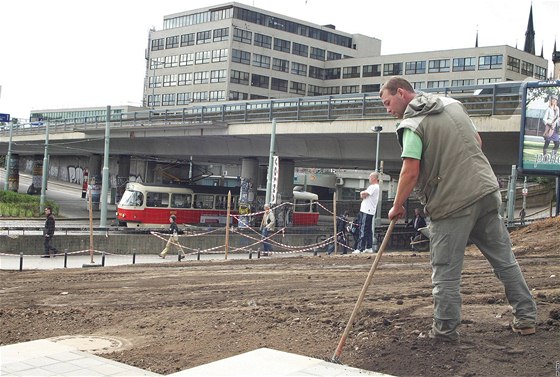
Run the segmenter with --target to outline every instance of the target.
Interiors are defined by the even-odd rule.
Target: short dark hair
[[[51,206],[47,206],[46,205],[45,210],[49,209],[48,210],[52,212],[52,207]]]
[[[170,218],[174,221],[176,221],[176,216],[175,215],[171,215]]]
[[[384,91],[388,91],[392,95],[396,95],[397,89],[401,88],[409,92],[414,93],[415,91],[410,82],[403,78],[397,76],[393,76],[383,85],[380,91],[379,95],[381,96]]]

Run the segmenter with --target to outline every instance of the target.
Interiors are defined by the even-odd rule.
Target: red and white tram
[[[175,215],[178,224],[226,224],[228,191],[231,191],[230,214],[238,215],[239,187],[187,186],[179,186],[156,184],[147,184],[136,182],[129,182],[117,208],[117,220],[130,228],[167,228],[169,224],[169,216]],[[291,210],[291,224],[296,226],[305,225],[317,225],[319,216],[317,205],[318,195],[308,192],[294,191],[294,204]],[[237,224],[235,216],[232,220],[232,224]]]

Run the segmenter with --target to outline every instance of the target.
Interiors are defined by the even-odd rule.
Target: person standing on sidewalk
[[[41,258],[46,258],[55,257],[58,250],[52,246],[52,242],[55,230],[55,221],[54,217],[52,213],[52,209],[49,205],[45,209],[46,219],[43,232],[44,240],[44,254]]]
[[[179,242],[178,233],[179,233],[179,229],[176,222],[176,215],[171,215],[169,219],[170,225],[169,231],[171,234],[167,242],[165,247],[159,255],[164,260],[171,246],[176,247],[177,251],[181,253],[180,260],[185,258],[185,254]]]
[[[376,213],[376,209],[379,197],[379,193],[378,172],[372,172],[369,176],[369,180],[370,184],[367,189],[360,192],[360,196],[362,200],[360,207],[360,233],[357,249],[353,251],[353,254],[364,252],[373,253],[373,220]]]
[[[411,84],[401,77],[392,77],[381,87],[380,96],[383,104],[389,113],[401,120],[396,131],[403,161],[394,202],[388,216],[390,220],[402,218],[405,214],[404,203],[415,187],[421,203],[425,206],[424,213],[432,219],[429,226],[434,310],[432,326],[429,335],[432,339],[446,341],[457,341],[459,337],[458,328],[461,322],[461,300],[460,287],[465,248],[469,239],[479,248],[504,286],[507,299],[513,310],[512,330],[522,335],[535,334],[538,309],[512,251],[509,234],[499,214],[501,199],[497,179],[488,160],[482,151],[482,141],[472,121],[461,102],[448,97],[440,97],[422,92],[416,93]]]
[[[270,233],[270,232],[274,231],[275,227],[275,217],[273,212],[272,212],[269,204],[264,204],[264,212],[260,228],[263,241],[263,251],[266,255],[273,250],[270,242],[268,238]]]

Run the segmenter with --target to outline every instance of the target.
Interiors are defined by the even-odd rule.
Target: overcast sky
[[[0,0],[0,87],[0,113],[9,113],[12,117],[28,118],[31,110],[56,108],[129,105],[141,106],[145,65],[144,56],[150,28],[162,29],[164,15],[225,3],[219,0],[161,0],[155,1],[107,0]],[[479,33],[479,46],[509,45],[523,49],[531,0],[474,0],[464,1],[442,0],[402,0],[396,1],[360,0],[240,0],[238,2],[321,25],[334,24],[340,31],[364,34],[382,40],[382,55],[390,54],[474,47],[477,29]],[[560,43],[560,0],[532,0],[537,56],[544,45],[544,57],[550,61],[555,39]]]

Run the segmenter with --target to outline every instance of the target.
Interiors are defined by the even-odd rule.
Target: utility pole
[[[46,191],[48,176],[48,154],[49,132],[49,121],[45,121],[45,137],[44,156],[43,161],[42,178],[42,182],[40,200],[40,210],[41,214],[44,210],[45,206]]]
[[[101,206],[100,221],[100,227],[106,227],[107,221],[107,199],[109,184],[109,158],[110,130],[111,110],[111,106],[107,106],[106,115],[106,121],[104,147],[104,163],[102,173],[102,188],[100,202]]]
[[[267,179],[267,183],[265,200],[265,204],[270,204],[271,196],[272,185],[273,175],[273,163],[275,152],[275,144],[276,124],[276,120],[274,117],[272,120],[272,126],[270,143],[269,160]]]
[[[13,127],[13,122],[10,122],[9,137],[8,153],[7,154],[5,164],[6,171],[6,175],[4,185],[4,191],[8,191],[9,175],[10,171],[11,157],[12,137]]]

